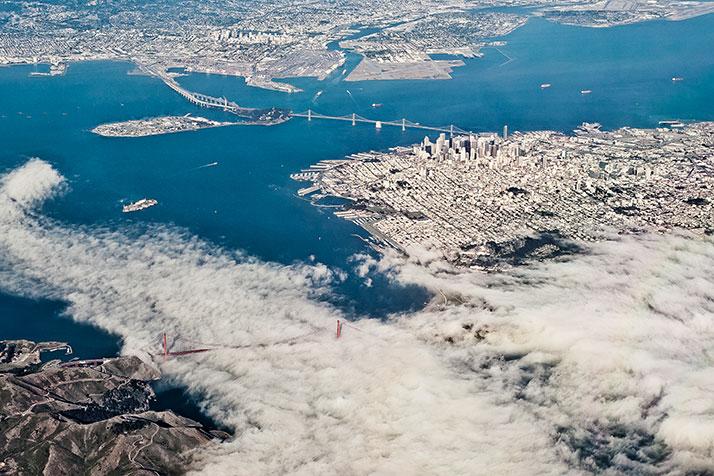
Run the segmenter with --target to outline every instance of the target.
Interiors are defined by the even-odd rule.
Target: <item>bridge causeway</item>
[[[236,103],[228,100],[224,97],[220,98],[190,91],[180,86],[175,79],[162,69],[158,70],[137,62],[140,68],[149,74],[158,77],[169,87],[191,103],[201,107],[218,108],[242,117],[252,117],[256,110],[255,108],[248,108],[240,106]]]
[[[224,97],[220,98],[190,91],[180,86],[176,80],[163,69],[155,69],[149,66],[136,62],[139,67],[147,73],[160,79],[169,87],[191,103],[203,107],[218,108],[242,117],[252,118],[258,109],[242,107]],[[302,112],[288,112],[285,117],[296,117],[305,118],[309,121],[316,119],[349,122],[354,126],[358,123],[374,124],[375,128],[380,129],[385,126],[400,127],[404,132],[408,129],[414,129],[448,133],[452,136],[456,134],[469,134],[470,132],[453,125],[445,126],[430,126],[410,121],[406,119],[387,121],[366,118],[356,114],[340,116],[322,114],[309,110]]]

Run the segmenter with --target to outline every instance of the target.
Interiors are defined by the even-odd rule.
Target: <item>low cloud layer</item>
[[[658,236],[644,235],[593,245],[587,255],[497,274],[458,272],[439,262],[410,263],[390,256],[378,263],[367,260],[361,266],[378,267],[405,282],[422,284],[442,297],[442,302],[465,303],[438,305],[414,318],[398,321],[427,343],[439,338],[448,343],[443,353],[455,365],[473,371],[475,380],[485,382],[494,377],[503,384],[503,398],[509,398],[549,423],[565,461],[589,470],[614,469],[644,473],[714,471],[714,404],[710,398],[714,391],[714,274],[714,240],[684,236]]]
[[[0,186],[0,284],[8,292],[64,299],[73,318],[93,323],[124,337],[126,353],[159,353],[158,334],[166,330],[177,348],[193,342],[242,346],[161,362],[164,372],[204,397],[206,410],[237,431],[234,439],[196,455],[195,470],[207,474],[559,474],[602,469],[657,473],[711,469],[714,446],[714,412],[709,397],[714,389],[710,352],[714,335],[714,283],[706,271],[714,269],[714,242],[678,236],[633,238],[595,246],[590,253],[568,261],[492,275],[456,271],[441,262],[411,263],[390,256],[378,263],[365,258],[356,266],[366,279],[379,268],[401,281],[422,284],[444,298],[422,312],[392,317],[388,322],[359,321],[359,330],[345,326],[342,340],[334,339],[335,320],[345,316],[315,298],[328,291],[334,272],[321,265],[280,266],[215,247],[174,228],[108,230],[70,227],[35,214],[31,208],[61,189],[63,180],[47,163],[35,160],[3,177]]]

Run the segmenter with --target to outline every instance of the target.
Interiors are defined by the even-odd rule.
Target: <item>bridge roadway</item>
[[[380,128],[384,126],[390,126],[399,127],[403,130],[410,129],[416,129],[440,132],[452,134],[467,134],[470,132],[452,125],[446,127],[440,126],[430,126],[412,122],[408,120],[404,119],[396,121],[384,121],[365,118],[355,114],[343,116],[333,116],[318,113],[308,110],[309,111],[297,113],[290,113],[290,117],[296,117],[307,118],[308,120],[317,119],[341,121],[346,122],[351,122],[353,126],[359,123],[367,123],[374,124],[376,128]]]
[[[208,107],[219,108],[232,113],[238,116],[251,118],[255,116],[256,109],[242,107],[235,103],[224,98],[219,98],[199,93],[192,92],[181,87],[174,78],[161,69],[155,69],[136,61],[137,65],[148,74],[158,77],[168,86],[190,102],[202,107]],[[356,114],[344,116],[334,116],[316,113],[311,110],[304,112],[296,113],[290,112],[288,116],[306,118],[310,121],[314,119],[333,120],[337,121],[350,122],[355,126],[357,122],[374,124],[377,129],[386,126],[400,127],[403,131],[408,128],[455,134],[467,134],[471,131],[466,131],[453,125],[447,127],[429,126],[416,123],[403,119],[399,121],[384,121],[365,118]]]
[[[149,74],[157,77],[173,90],[193,104],[203,107],[219,108],[242,117],[253,117],[256,109],[242,107],[235,103],[224,98],[219,98],[187,90],[179,85],[174,78],[169,75],[164,71],[155,69],[137,62],[141,69]]]

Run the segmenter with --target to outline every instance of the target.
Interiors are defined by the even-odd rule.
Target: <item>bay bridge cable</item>
[[[445,126],[431,126],[413,122],[404,118],[400,120],[386,121],[366,118],[355,113],[340,116],[323,114],[316,112],[309,108],[307,111],[297,112],[290,112],[290,117],[296,117],[305,118],[309,121],[316,119],[349,122],[354,126],[358,123],[367,123],[374,124],[377,129],[388,126],[400,127],[404,132],[407,129],[414,129],[425,130],[448,133],[453,137],[454,134],[470,134],[474,132],[468,131],[453,125]]]

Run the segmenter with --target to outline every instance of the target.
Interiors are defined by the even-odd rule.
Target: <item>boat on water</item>
[[[323,94],[323,90],[318,90],[314,96],[313,95],[312,101],[314,102]]]
[[[551,84],[549,83],[542,83],[540,86],[541,89],[546,89],[551,87]]]
[[[586,89],[585,90],[581,90],[580,93],[584,95],[591,94],[592,92],[592,90]]]
[[[383,104],[379,103],[372,103],[371,106],[373,108],[379,108],[383,106]]]
[[[681,128],[685,127],[685,124],[680,121],[676,120],[664,120],[657,123],[661,126],[668,126],[672,128]]]
[[[682,77],[675,76],[674,78],[673,76],[671,80],[674,82],[677,82],[682,81],[685,79]]]
[[[122,212],[125,213],[134,212],[146,209],[153,206],[158,204],[158,201],[154,199],[149,199],[145,198],[126,205],[122,206]]]

